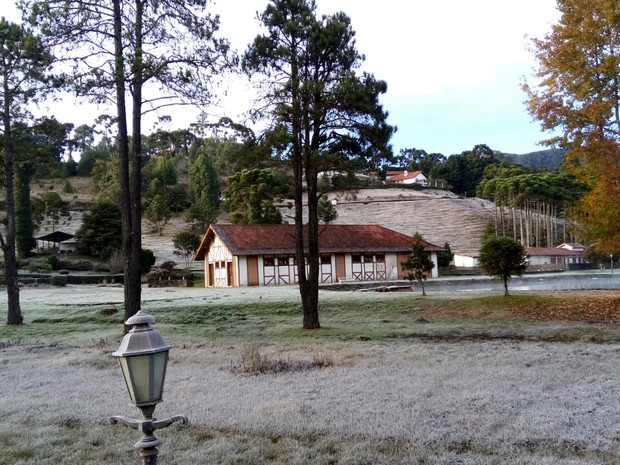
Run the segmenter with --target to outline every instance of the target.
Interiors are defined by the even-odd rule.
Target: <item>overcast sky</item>
[[[555,0],[521,0],[517,2],[504,0],[438,0],[384,0],[377,2],[354,0],[316,0],[319,12],[329,14],[342,10],[349,15],[357,35],[357,47],[366,57],[363,69],[388,82],[388,92],[381,100],[389,115],[389,122],[399,128],[392,141],[395,153],[404,148],[416,148],[450,155],[471,149],[474,145],[483,143],[495,150],[512,153],[523,153],[543,149],[537,143],[546,136],[526,112],[520,82],[531,75],[535,63],[527,49],[529,37],[542,37],[559,18]],[[221,15],[221,33],[241,52],[260,31],[255,12],[264,10],[267,0],[217,0],[212,9]],[[238,85],[229,91],[229,96],[218,111],[232,117],[246,109],[250,101],[242,86]],[[92,124],[93,117],[105,111],[94,110],[82,113],[87,120],[72,121],[76,114],[72,102],[67,102],[62,110],[53,110],[60,121]],[[2,0],[1,14],[13,20],[18,20],[17,14]],[[186,109],[173,116],[181,127],[188,125]]]

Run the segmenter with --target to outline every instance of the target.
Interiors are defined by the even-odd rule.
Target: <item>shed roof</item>
[[[248,225],[216,224],[209,227],[195,255],[194,260],[202,260],[216,234],[234,255],[295,254],[295,225],[282,224],[278,225]],[[320,225],[319,230],[319,248],[321,253],[410,252],[412,245],[412,237],[392,230],[379,225]],[[425,250],[431,252],[443,251],[443,248],[425,241]],[[304,227],[304,236],[306,233],[308,227]]]
[[[63,242],[63,241],[74,238],[76,236],[73,234],[67,233],[60,231],[56,231],[49,234],[35,238],[38,240],[57,243]]]

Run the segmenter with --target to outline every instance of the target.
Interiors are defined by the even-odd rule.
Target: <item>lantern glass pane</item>
[[[151,376],[153,354],[147,354],[131,357],[127,357],[130,361],[131,368],[136,398],[136,405],[152,402],[152,374]]]
[[[135,389],[132,376],[131,369],[132,368],[128,361],[128,357],[119,357],[118,359],[126,385],[131,401],[134,405],[136,402],[136,398]]]
[[[154,354],[153,355],[153,378],[154,382],[152,396],[153,400],[158,402],[162,399],[166,368],[167,365],[168,351],[164,351]]]
[[[137,405],[150,402],[149,394],[151,390],[150,386],[151,384],[150,370],[152,354],[123,357],[120,358],[122,368],[125,364],[127,368],[123,368],[123,373],[125,377],[130,397],[133,403]]]

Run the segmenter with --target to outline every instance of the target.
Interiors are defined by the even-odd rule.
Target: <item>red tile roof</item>
[[[208,248],[215,235],[219,236],[224,243],[234,255],[291,254],[295,253],[295,226],[286,224],[274,225],[250,225],[216,224],[209,227],[195,256],[195,260],[203,259]],[[321,253],[388,252],[410,252],[412,243],[412,237],[392,230],[379,225],[319,225],[319,247]],[[426,242],[425,250],[431,252],[442,251],[442,247]]]
[[[402,182],[409,179],[413,179],[417,176],[421,174],[426,178],[426,175],[421,171],[415,171],[411,172],[407,171],[388,171],[386,175],[386,181],[392,183],[397,183]]]

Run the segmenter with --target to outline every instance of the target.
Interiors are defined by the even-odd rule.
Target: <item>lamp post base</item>
[[[178,421],[184,424],[188,424],[188,418],[184,416],[178,415],[165,420],[157,420],[150,415],[145,415],[145,419],[141,421],[124,416],[114,416],[109,419],[110,425],[121,424],[133,429],[135,429],[144,434],[142,438],[134,444],[135,448],[139,449],[139,453],[144,465],[157,465],[158,448],[164,441],[152,433],[156,430],[164,428]]]

